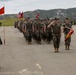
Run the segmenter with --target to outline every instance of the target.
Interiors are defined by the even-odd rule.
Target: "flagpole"
[[[5,44],[5,25],[4,27],[4,46]]]
[[[4,26],[4,46],[6,41],[5,38],[5,24]],[[5,4],[4,6],[4,21],[5,19]]]

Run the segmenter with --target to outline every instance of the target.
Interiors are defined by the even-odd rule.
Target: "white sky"
[[[32,11],[38,9],[42,9],[47,10],[52,9],[63,8],[64,9],[69,8],[76,7],[76,0],[0,0],[0,8],[5,5],[5,14],[11,14],[15,13],[15,14],[21,11],[25,12],[26,11]]]

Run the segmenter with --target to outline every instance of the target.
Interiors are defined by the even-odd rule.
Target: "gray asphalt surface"
[[[72,35],[71,50],[67,50],[66,52],[64,45],[64,36],[62,33],[60,48],[60,52],[58,53],[54,53],[53,45],[51,41],[51,44],[47,44],[46,42],[42,42],[42,44],[40,45],[36,44],[33,40],[32,45],[28,45],[22,33],[18,32],[20,31],[18,30],[13,27],[8,26],[10,27],[5,27],[5,45],[0,45],[0,68],[1,66],[0,71],[0,75],[76,75],[76,33],[75,33]],[[0,35],[2,39],[3,42],[4,40],[4,27],[0,27]],[[73,26],[73,28],[76,32],[76,26]]]

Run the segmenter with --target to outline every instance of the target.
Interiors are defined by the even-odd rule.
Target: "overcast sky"
[[[5,5],[5,14],[9,14],[18,13],[20,11],[26,12],[24,11],[30,11],[38,9],[42,9],[47,10],[51,9],[64,8],[64,9],[69,8],[76,7],[76,0],[0,0],[0,8]]]

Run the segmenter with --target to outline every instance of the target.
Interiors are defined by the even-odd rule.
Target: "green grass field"
[[[2,26],[13,26],[15,21],[18,19],[9,19],[11,18],[7,19],[1,20],[0,21],[2,24]]]

